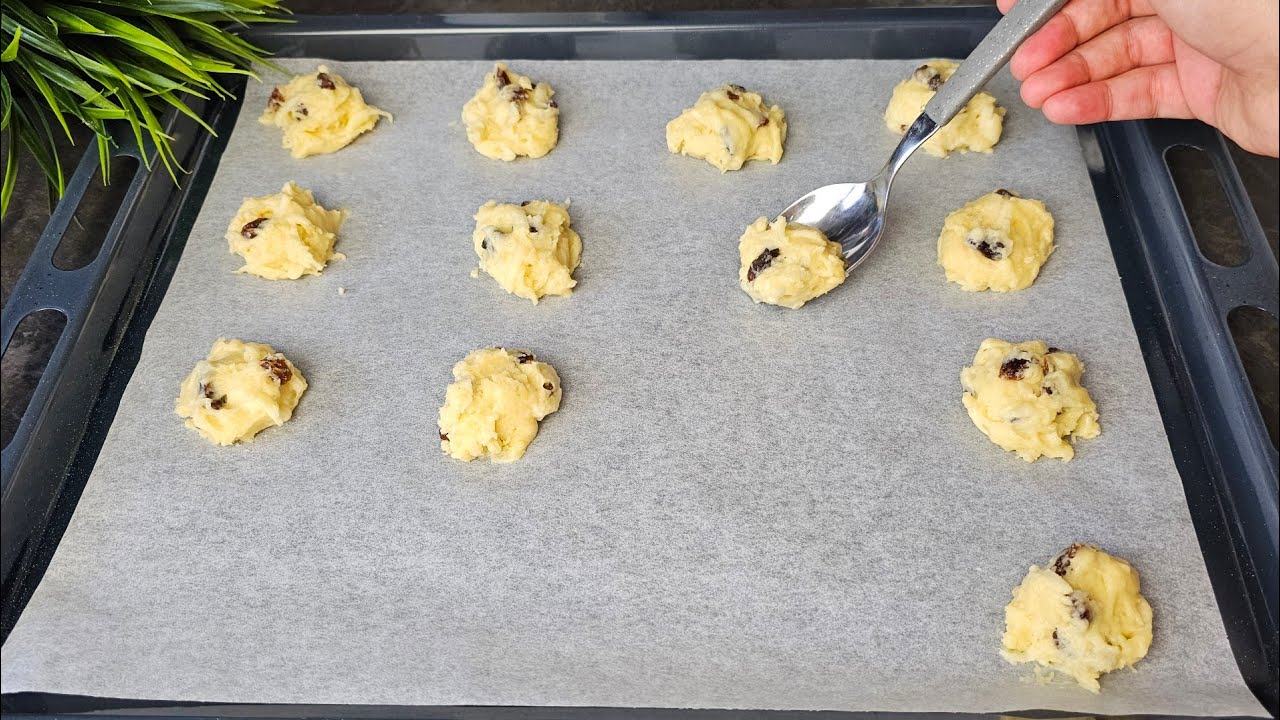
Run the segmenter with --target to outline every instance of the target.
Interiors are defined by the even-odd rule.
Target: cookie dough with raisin
[[[992,442],[1031,463],[1042,456],[1069,460],[1075,455],[1070,440],[1094,438],[1101,433],[1096,407],[1087,390],[1079,384],[1085,367],[1075,354],[1052,348],[1038,340],[1014,344],[996,339],[986,339],[981,345],[972,364],[960,373],[964,392],[962,401],[972,421]]]
[[[1054,250],[1054,219],[1040,200],[1022,198],[1007,190],[1000,189],[974,200],[948,215],[938,240],[938,263],[943,267],[947,279],[970,291],[1010,292],[1025,289],[1035,281],[1041,269]]]
[[[219,338],[214,344],[207,358],[199,362],[182,383],[176,403],[176,414],[186,419],[186,426],[196,430],[208,440],[223,446],[250,441],[262,430],[288,422],[308,384],[301,373],[284,355],[264,344]]]
[[[539,361],[528,351],[492,347],[471,352],[451,369],[455,380],[446,390],[445,402],[439,413],[440,447],[450,457],[465,461],[487,456],[493,462],[506,463],[518,460],[538,433],[539,421],[559,408],[562,392],[559,376],[549,364]]]
[[[502,63],[497,63],[493,71],[487,74],[480,89],[463,107],[462,116],[468,139],[478,152],[487,157],[510,162],[520,156],[539,158],[550,152],[558,142],[558,105],[552,98],[554,91],[547,83],[535,83],[525,76],[519,75]]]
[[[1074,544],[1043,569],[1033,564],[1005,610],[1006,624],[1001,654],[1012,664],[1033,662],[1070,676],[1082,687],[1096,693],[1101,689],[1098,679],[1104,673],[1130,666],[1145,657],[1152,642],[1152,608],[1141,593],[1139,574],[1129,563],[1090,545]]]
[[[749,91],[740,86],[727,84],[701,95],[696,103],[666,125],[667,146],[671,152],[705,160],[722,172],[740,169],[747,161],[766,160],[776,165],[782,157],[787,128],[784,112],[778,105],[766,106],[760,94]]]
[[[347,146],[360,135],[372,129],[381,117],[391,118],[390,114],[366,103],[359,89],[350,85],[339,75],[329,72],[326,66],[320,65],[316,73],[296,76],[286,85],[273,89],[266,110],[260,119],[261,123],[283,129],[282,144],[294,158],[304,158],[312,155],[332,153]]]
[[[288,181],[279,193],[245,200],[229,225],[225,235],[231,252],[242,257],[246,263],[238,271],[270,279],[296,279],[306,275],[319,275],[331,259],[343,257],[334,251],[336,235],[346,216],[345,210],[327,210],[315,202],[313,193]]]
[[[527,201],[518,205],[488,201],[475,215],[476,227],[473,233],[473,245],[480,262],[480,269],[491,276],[508,292],[536,303],[545,295],[568,296],[577,283],[571,275],[580,263],[582,247],[580,236],[570,227],[571,220],[566,206],[546,201]]]
[[[996,104],[995,98],[987,92],[978,92],[955,117],[923,144],[923,149],[931,155],[944,158],[953,152],[975,152],[990,153],[1001,138],[1005,109]],[[938,59],[929,61],[915,70],[910,78],[902,81],[896,86],[885,114],[885,123],[890,130],[901,135],[913,124],[937,90],[958,69],[958,64],[949,60]]]
[[[748,228],[739,241],[740,267],[740,286],[755,302],[772,304],[794,309],[840,285],[846,279],[846,269],[841,245],[829,239],[816,228],[789,222],[780,217],[772,223],[762,216]]]

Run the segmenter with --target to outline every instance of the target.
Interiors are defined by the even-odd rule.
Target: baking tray
[[[1277,460],[1225,324],[1228,311],[1249,304],[1277,315],[1276,263],[1219,134],[1194,122],[1144,122],[1082,128],[1081,143],[1208,568],[1242,674],[1266,707],[1277,713]],[[139,173],[133,180],[94,263],[72,273],[54,269],[51,257],[93,172],[94,157],[82,161],[3,314],[4,347],[21,319],[37,309],[55,308],[69,319],[15,438],[3,452],[3,631],[6,637],[54,550],[88,475],[215,168],[238,107],[230,101],[199,106],[223,140],[210,138],[179,117],[169,121],[179,155],[193,172],[178,189],[161,173]],[[444,59],[898,58],[966,55],[999,17],[990,7],[945,9],[830,11],[819,13],[632,14],[302,18],[295,25],[253,30],[253,40],[284,56],[321,56],[341,60]],[[446,717],[628,716],[626,709],[412,708],[321,706],[226,706],[26,694],[4,695],[3,710],[14,715],[101,712],[120,715]],[[1250,254],[1245,264],[1230,269],[1211,264],[1200,255],[1163,158],[1169,147],[1198,146],[1212,157]],[[122,142],[119,153],[141,157],[150,150]],[[723,711],[687,711],[689,715],[726,716]],[[791,713],[750,713],[743,716],[785,716]]]

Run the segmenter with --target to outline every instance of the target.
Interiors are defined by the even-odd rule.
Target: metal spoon
[[[881,171],[868,182],[837,184],[821,187],[796,201],[780,214],[789,221],[816,227],[830,239],[842,244],[848,270],[852,270],[867,258],[882,235],[890,187],[896,173],[910,155],[942,126],[949,122],[1007,61],[1022,42],[1040,28],[1067,0],[1019,0],[929,101],[923,112],[909,128]]]

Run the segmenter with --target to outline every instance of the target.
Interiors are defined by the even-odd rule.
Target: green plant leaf
[[[0,62],[12,62],[17,56],[19,48],[19,44],[22,32],[22,28],[18,27],[14,33],[12,39],[2,52],[0,52]]]

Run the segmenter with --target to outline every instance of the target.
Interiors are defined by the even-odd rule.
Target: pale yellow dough
[[[358,88],[350,85],[340,76],[329,72],[326,66],[320,65],[316,73],[294,77],[287,85],[274,89],[260,122],[283,129],[282,144],[294,158],[304,158],[312,155],[332,153],[345,147],[360,135],[372,129],[381,117],[392,117],[389,113],[367,104]]]
[[[486,75],[480,90],[463,106],[462,117],[468,139],[478,152],[487,157],[510,162],[520,155],[538,159],[550,152],[558,142],[558,105],[552,98],[554,91],[547,83],[533,83],[529,78],[513,72],[504,63],[497,63],[494,70]]]
[[[1024,289],[1034,282],[1042,267],[1054,250],[1054,219],[1040,200],[1022,198],[1002,189],[984,195],[948,215],[938,241],[938,263],[943,267],[948,280],[958,284],[965,290],[1006,292]]]
[[[1097,678],[1104,673],[1130,666],[1145,657],[1152,641],[1152,609],[1141,593],[1139,574],[1129,563],[1089,545],[1075,544],[1044,568],[1032,565],[1023,582],[1013,591],[1013,599],[1006,608],[1006,630],[1003,637],[1002,655],[1011,663],[1035,662],[1070,676],[1081,686],[1096,693],[1101,689]]]
[[[978,92],[954,119],[938,130],[923,146],[925,152],[938,157],[945,157],[954,152],[977,152],[990,153],[1001,138],[1004,108],[997,105],[994,97],[986,92]],[[955,62],[940,59],[929,61],[914,72],[911,78],[901,81],[895,88],[885,114],[886,126],[901,136],[914,123],[941,84],[951,77],[959,65]]]
[[[1100,428],[1095,404],[1080,383],[1084,368],[1077,355],[1046,346],[1041,340],[1013,344],[997,339],[986,339],[981,345],[972,364],[960,373],[964,392],[962,400],[972,421],[993,443],[1031,463],[1042,456],[1070,460],[1075,453],[1068,439],[1087,439],[1099,436]]]
[[[487,456],[493,462],[508,463],[519,459],[537,434],[539,421],[559,408],[562,395],[560,380],[554,368],[525,351],[500,348],[474,350],[452,368],[454,382],[447,388],[445,402],[440,411],[439,421],[441,448],[448,456],[465,461]]]
[[[327,210],[316,203],[311,192],[288,181],[279,193],[256,198],[246,198],[229,225],[225,235],[231,252],[242,257],[246,263],[237,271],[256,275],[269,279],[296,279],[304,275],[319,275],[331,259],[343,257],[334,251],[336,236],[347,214],[342,210]]]
[[[784,111],[778,106],[767,107],[761,96],[736,85],[724,85],[716,89],[703,93],[696,103],[666,125],[666,140],[669,151],[705,160],[723,172],[740,169],[749,160],[766,160],[776,165],[782,157],[787,128]]]
[[[489,200],[475,215],[476,227],[473,233],[473,245],[480,262],[480,269],[490,275],[508,292],[536,303],[545,295],[568,296],[577,283],[571,276],[580,263],[582,244],[579,235],[570,227],[571,219],[564,205],[543,201],[530,201],[520,204],[501,204]]]
[[[268,427],[281,425],[289,420],[307,386],[304,377],[290,361],[267,345],[219,338],[214,344],[207,358],[199,362],[182,383],[176,405],[176,413],[186,419],[186,426],[196,430],[207,439],[221,446],[252,440],[256,434]]]
[[[755,302],[772,304],[794,309],[840,285],[847,277],[841,245],[829,240],[816,228],[787,222],[781,217],[772,223],[762,216],[746,230],[739,240],[740,268],[740,286]]]

